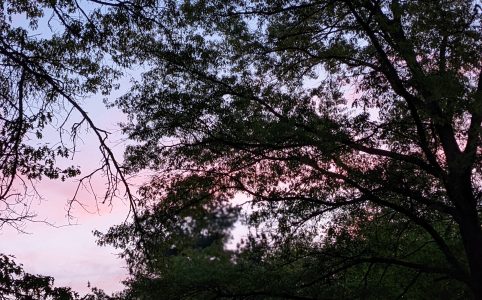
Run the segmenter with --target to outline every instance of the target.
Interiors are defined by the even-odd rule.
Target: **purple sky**
[[[36,186],[43,199],[32,203],[31,210],[38,215],[37,219],[46,221],[60,227],[54,227],[41,223],[27,223],[23,229],[29,234],[21,233],[10,227],[4,226],[0,231],[0,236],[4,242],[0,244],[0,253],[9,254],[16,256],[16,262],[23,264],[26,271],[31,273],[54,276],[56,286],[69,286],[81,293],[88,293],[87,282],[90,281],[92,285],[104,289],[107,293],[122,290],[121,280],[128,274],[123,261],[116,256],[116,250],[110,247],[101,247],[96,244],[96,239],[92,233],[93,229],[104,232],[111,226],[122,223],[126,219],[129,209],[127,203],[121,199],[115,199],[112,206],[100,205],[98,212],[94,196],[84,191],[80,198],[89,211],[94,213],[88,213],[79,206],[74,206],[72,212],[75,218],[70,222],[77,225],[62,226],[70,223],[67,214],[67,202],[74,194],[76,187],[76,179],[65,182],[46,180],[39,182]],[[122,155],[125,144],[120,142],[121,138],[117,124],[125,118],[121,113],[113,109],[107,110],[99,97],[94,97],[86,100],[83,106],[99,127],[113,132],[109,140],[118,159],[122,160]],[[77,152],[73,160],[64,162],[70,165],[79,165],[84,175],[99,166],[100,156],[98,149],[98,142],[92,132],[84,130],[77,143]],[[96,193],[101,196],[105,190],[105,180],[99,176],[94,179]],[[58,134],[53,129],[44,138],[55,144],[58,140]],[[124,91],[117,91],[111,98],[119,95]],[[128,82],[123,82],[123,87],[128,88]],[[78,121],[74,115],[70,122]]]
[[[87,212],[79,206],[73,206],[72,214],[75,218],[70,222],[76,225],[62,226],[70,223],[67,215],[67,201],[72,198],[76,187],[75,179],[68,182],[46,180],[38,183],[37,188],[43,199],[34,201],[30,209],[38,214],[37,219],[46,221],[60,227],[55,227],[40,223],[27,223],[23,229],[29,234],[21,233],[7,226],[0,230],[0,234],[5,242],[0,245],[0,252],[16,256],[17,262],[22,263],[27,271],[33,273],[54,276],[57,286],[70,286],[75,290],[82,293],[88,291],[87,286],[89,280],[93,285],[110,292],[122,289],[120,281],[127,273],[122,260],[116,257],[116,249],[97,246],[92,231],[97,230],[104,232],[110,227],[124,221],[128,214],[128,205],[120,199],[114,199],[112,206],[100,204],[98,211],[94,196],[84,191],[80,198],[82,202],[91,213]],[[85,134],[78,144],[79,150],[71,164],[80,165],[85,174],[98,165],[100,158],[97,152],[98,144],[91,134]],[[119,122],[120,115],[111,112],[107,113],[101,103],[89,107],[97,112],[95,118],[108,115],[114,118],[109,120],[103,119],[97,123]],[[96,177],[94,189],[101,196],[105,188],[105,181],[100,177]],[[121,159],[123,146],[121,145],[115,148]],[[112,129],[112,125],[106,127]]]
[[[42,224],[27,224],[25,229],[29,234],[20,233],[11,228],[5,227],[0,233],[4,242],[0,246],[0,252],[15,255],[17,263],[22,263],[27,271],[31,273],[53,276],[57,286],[69,286],[82,293],[87,292],[87,281],[109,292],[121,290],[122,286],[120,280],[126,277],[127,271],[124,267],[123,261],[117,258],[115,249],[108,247],[100,247],[96,245],[92,230],[104,231],[112,225],[122,222],[127,214],[127,207],[120,202],[115,204],[112,212],[90,215],[78,211],[74,213],[78,218],[78,225],[68,226],[57,228]],[[64,207],[67,194],[55,193],[55,189],[50,189],[44,194],[53,195],[48,201],[44,201],[40,206],[34,207],[40,216],[45,217],[49,221],[59,225],[67,223]]]

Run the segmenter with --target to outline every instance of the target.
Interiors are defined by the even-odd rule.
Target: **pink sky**
[[[103,247],[97,246],[92,231],[99,230],[104,232],[111,226],[123,222],[127,216],[128,206],[120,201],[116,201],[111,209],[106,206],[101,207],[101,211],[95,214],[90,214],[78,208],[74,209],[73,213],[76,218],[73,222],[78,225],[61,226],[69,223],[66,214],[66,202],[73,193],[73,185],[45,181],[38,186],[41,193],[45,199],[32,205],[32,210],[38,213],[38,219],[44,219],[60,227],[56,228],[42,223],[27,223],[24,229],[29,234],[21,233],[10,227],[4,227],[0,232],[3,242],[0,246],[0,252],[15,255],[17,263],[22,263],[27,271],[31,273],[53,276],[57,286],[69,286],[82,293],[88,291],[87,286],[88,280],[94,285],[109,292],[121,290],[122,286],[120,280],[126,277],[127,273],[123,261],[116,256],[117,251],[110,247]],[[85,201],[94,212],[95,208],[93,200]]]
[[[79,215],[78,225],[55,228],[41,224],[28,224],[25,228],[30,234],[19,233],[10,228],[4,228],[0,234],[5,242],[0,247],[2,253],[15,255],[17,263],[22,263],[27,271],[31,273],[53,276],[57,286],[69,286],[80,292],[87,292],[87,281],[110,292],[123,289],[119,280],[126,277],[127,271],[123,266],[123,261],[117,258],[115,249],[97,246],[92,231],[96,229],[104,231],[112,225],[122,222],[126,214],[126,209],[119,203],[112,213],[85,218]],[[54,215],[61,211],[64,203],[52,199],[47,203],[42,204],[37,211],[43,216],[50,214],[48,210],[53,211]],[[49,222],[55,220],[57,224],[65,223],[67,219],[48,217]]]
[[[37,219],[47,221],[61,227],[56,228],[42,223],[27,223],[23,229],[29,234],[21,233],[10,227],[4,226],[0,231],[0,236],[4,242],[0,244],[0,253],[15,255],[17,263],[22,263],[26,271],[31,273],[46,275],[55,277],[55,286],[69,286],[81,293],[88,292],[87,282],[108,292],[123,290],[120,281],[128,274],[123,261],[116,256],[117,250],[110,247],[101,247],[96,244],[96,239],[92,233],[93,229],[104,232],[111,226],[122,223],[127,217],[129,208],[126,202],[120,199],[114,199],[112,207],[101,205],[98,212],[93,195],[84,191],[81,195],[82,202],[92,213],[88,213],[76,205],[72,212],[75,218],[72,222],[77,225],[63,226],[69,223],[66,209],[68,200],[72,198],[76,187],[75,179],[66,182],[45,180],[38,183],[37,188],[43,199],[32,203],[31,210],[38,215]],[[110,142],[119,160],[122,160],[122,154],[125,144],[119,144],[118,123],[124,118],[119,111],[106,109],[100,98],[93,97],[91,100],[87,100],[84,106],[99,127],[116,133],[111,135]],[[79,165],[84,174],[98,167],[100,160],[100,155],[98,151],[98,142],[91,131],[84,132],[77,144],[77,151],[74,160],[65,162],[71,165]],[[94,182],[96,193],[101,196],[105,190],[105,180],[99,175]],[[55,143],[58,136],[53,136],[53,131],[45,138]]]

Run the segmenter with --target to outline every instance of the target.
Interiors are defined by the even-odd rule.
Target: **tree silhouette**
[[[102,171],[109,184],[105,195],[107,199],[112,199],[119,184],[124,186],[129,199],[132,204],[133,196],[122,173],[120,164],[107,145],[108,132],[98,127],[83,108],[84,99],[97,93],[107,95],[115,86],[115,80],[120,77],[120,72],[104,62],[107,52],[97,40],[96,29],[88,22],[89,16],[80,4],[75,0],[49,1],[24,1],[10,0],[2,2],[0,20],[0,83],[1,89],[0,106],[0,226],[8,224],[20,229],[23,221],[35,219],[35,214],[30,211],[30,201],[40,195],[36,188],[37,181],[43,178],[63,180],[80,175],[80,169],[77,165],[69,166],[58,162],[59,158],[73,158],[79,133],[85,129],[90,129],[99,142],[99,149],[102,160],[96,170],[79,178],[78,189],[87,184],[94,174]],[[76,191],[72,191],[71,205],[78,200]],[[89,3],[83,3],[84,8]]]
[[[482,298],[482,233],[480,220],[480,130],[482,101],[480,7],[476,1],[403,1],[396,0],[294,1],[105,1],[107,13],[93,21],[112,34],[105,41],[119,52],[118,60],[124,63],[142,63],[147,69],[141,81],[136,83],[131,91],[115,103],[131,116],[124,129],[136,143],[127,149],[127,167],[132,173],[147,168],[158,172],[143,190],[145,210],[175,192],[179,183],[191,178],[211,181],[203,189],[214,203],[242,192],[254,206],[248,224],[266,235],[264,254],[283,252],[289,245],[301,247],[317,266],[318,275],[300,279],[299,286],[339,286],[336,296],[343,297],[357,291],[375,289],[377,284],[403,284],[403,288],[391,290],[402,297],[414,289],[422,293],[424,282],[431,282],[441,294],[452,284],[456,296]],[[144,236],[123,227],[113,231],[105,241],[126,249],[126,256],[147,252],[144,259],[151,260],[149,243],[137,243]],[[403,273],[406,280],[394,283],[396,271]],[[156,278],[162,268],[158,267],[147,278]],[[353,280],[343,284],[343,277]]]
[[[21,300],[34,299],[43,299],[68,300],[73,299],[77,295],[68,288],[53,288],[53,278],[45,276],[35,275],[25,273],[21,265],[17,265],[10,256],[0,255],[0,299],[17,299]]]
[[[14,188],[16,179],[20,183],[45,177],[61,179],[79,174],[76,167],[58,168],[54,158],[69,156],[73,149],[61,142],[59,147],[33,144],[56,115],[56,107],[64,104],[77,111],[99,140],[103,161],[101,165],[111,184],[106,195],[114,195],[118,183],[124,184],[133,210],[135,201],[122,171],[138,172],[149,168],[157,173],[140,191],[142,215],[134,214],[134,223],[113,228],[101,241],[124,249],[133,275],[128,283],[133,293],[140,284],[179,278],[175,270],[186,270],[188,258],[196,258],[201,270],[206,270],[206,252],[221,260],[226,274],[241,274],[243,260],[256,270],[233,287],[233,277],[213,275],[213,293],[198,296],[260,298],[316,298],[321,294],[338,298],[375,297],[381,292],[390,297],[453,297],[482,299],[482,264],[480,123],[482,119],[481,30],[481,7],[477,1],[328,0],[310,1],[139,1],[95,0],[84,2],[93,6],[87,11],[76,1],[7,1],[3,4],[0,39],[1,123],[0,148],[2,223],[13,224],[31,216],[14,205],[26,203]],[[108,93],[118,75],[113,65],[123,68],[141,66],[147,70],[130,92],[113,103],[130,116],[123,129],[135,143],[126,150],[126,164],[121,167],[106,144],[107,133],[95,125],[78,101],[85,95],[99,91]],[[233,219],[230,200],[242,193],[252,205],[246,222],[250,229],[249,242],[233,253],[222,248]],[[63,29],[47,37],[34,37],[11,20],[21,14],[33,29],[48,11]],[[68,130],[74,138],[80,128],[78,123]],[[109,59],[111,66],[101,64],[100,59]],[[230,220],[220,224],[213,219]]]

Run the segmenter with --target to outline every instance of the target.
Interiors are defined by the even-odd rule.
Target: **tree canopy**
[[[59,177],[65,171],[53,169],[47,159],[41,168],[22,170],[31,152],[17,150],[30,147],[20,142],[35,123],[22,114],[22,103],[40,93],[46,101],[60,97],[76,108],[74,94],[106,87],[116,75],[96,64],[97,55],[107,55],[113,66],[146,70],[129,92],[111,104],[120,107],[130,118],[122,127],[134,144],[126,149],[124,166],[120,166],[104,143],[102,131],[96,130],[106,162],[112,162],[115,173],[153,171],[152,179],[140,189],[139,210],[132,223],[119,225],[100,237],[100,244],[111,244],[122,249],[131,271],[125,298],[156,299],[163,293],[166,298],[298,299],[395,298],[482,298],[481,160],[480,127],[482,119],[481,10],[479,1],[461,0],[418,1],[388,0],[272,0],[268,1],[178,0],[91,0],[96,6],[87,12],[75,1],[41,1],[37,4],[52,10],[66,29],[65,34],[41,41],[28,39],[22,30],[7,27],[0,47],[7,86],[2,141],[2,191],[7,191],[18,170],[27,175]],[[243,218],[249,234],[235,251],[224,248],[236,218]],[[11,0],[9,7],[36,16],[39,6]],[[233,204],[233,199],[244,197],[251,207],[243,212]],[[33,120],[49,120],[48,109],[33,113]],[[45,150],[33,160],[42,162],[53,154]],[[60,51],[58,56],[44,54],[43,47]],[[82,22],[73,17],[74,12],[85,13]],[[66,175],[75,175],[76,169],[65,169]],[[61,148],[55,155],[65,154]]]

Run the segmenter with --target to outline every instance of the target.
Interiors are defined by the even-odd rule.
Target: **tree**
[[[123,254],[128,264],[132,277],[124,282],[129,287],[123,294],[122,299],[155,299],[162,295],[163,299],[178,299],[184,296],[207,299],[215,295],[218,288],[219,282],[228,282],[241,273],[232,270],[232,251],[225,251],[224,246],[229,238],[229,232],[237,218],[239,210],[221,199],[214,200],[204,189],[213,183],[207,178],[192,177],[177,183],[177,188],[162,201],[146,209],[139,219],[139,225],[143,230],[141,241],[134,224],[122,224],[110,229],[107,234],[95,233],[101,238],[100,243],[104,245],[110,243],[122,248],[131,243],[136,243],[141,247],[132,252],[127,251]],[[156,271],[152,278],[152,270]]]
[[[80,189],[95,173],[103,171],[109,183],[105,198],[111,198],[116,193],[118,184],[125,185],[129,199],[133,200],[120,166],[107,144],[108,132],[98,127],[83,108],[83,103],[86,98],[97,93],[106,95],[115,88],[115,81],[120,75],[119,70],[104,62],[109,54],[99,41],[100,37],[89,21],[88,13],[93,14],[101,8],[94,6],[96,2],[79,4],[76,0],[46,1],[29,1],[12,0],[1,2],[0,28],[0,84],[1,88],[0,105],[0,227],[6,224],[19,228],[23,221],[34,219],[35,215],[29,210],[31,198],[40,196],[35,183],[42,178],[63,180],[78,176]],[[78,135],[84,129],[90,129],[98,140],[102,161],[97,170],[80,178],[80,166],[68,166],[61,160],[74,157]],[[73,191],[70,204],[78,201],[77,192]]]
[[[111,300],[116,299],[107,296],[102,290],[96,288],[92,288],[92,293],[81,297],[69,287],[54,287],[54,280],[51,276],[36,275],[25,272],[22,265],[17,264],[11,256],[0,254],[0,299],[5,300],[92,300]]]
[[[437,280],[437,275],[418,272],[402,266],[384,264],[382,257],[368,257],[364,252],[368,243],[379,252],[388,255],[398,246],[400,252],[408,249],[407,243],[417,243],[419,239],[418,232],[403,236],[397,233],[399,243],[395,246],[389,244],[393,226],[384,226],[386,233],[371,224],[364,228],[360,228],[356,236],[344,233],[330,233],[322,243],[315,245],[308,239],[296,239],[277,247],[270,247],[267,237],[253,235],[242,241],[236,250],[225,249],[224,245],[229,236],[227,225],[233,222],[223,222],[236,215],[218,213],[201,208],[206,200],[194,191],[188,201],[182,201],[175,195],[165,202],[147,212],[140,217],[142,226],[148,234],[143,236],[145,244],[138,248],[132,247],[132,243],[140,238],[132,225],[124,224],[111,229],[106,235],[100,235],[102,243],[112,243],[121,248],[126,248],[126,244],[131,244],[124,253],[131,271],[131,277],[123,283],[128,287],[119,297],[123,299],[317,299],[394,299],[398,298],[417,299],[468,299],[471,293],[459,282],[452,280]],[[410,255],[412,260],[424,261],[428,251],[432,256],[431,261],[443,260],[434,246],[425,251]],[[180,213],[171,216],[165,206],[171,206]],[[191,181],[180,190],[188,189],[197,190]],[[207,239],[213,243],[199,243]],[[366,260],[367,264],[363,264],[356,260]]]
[[[347,289],[351,285],[340,280],[347,271],[374,288],[377,276],[387,281],[398,270],[410,277],[399,296],[424,285],[423,279],[442,285],[455,284],[459,298],[469,291],[475,299],[482,299],[482,264],[480,123],[482,119],[481,30],[481,8],[477,1],[342,0],[338,1],[212,1],[147,1],[105,1],[110,8],[99,26],[116,28],[107,41],[120,52],[125,64],[143,62],[149,69],[129,93],[115,103],[131,116],[124,129],[136,143],[127,149],[127,166],[132,173],[147,168],[159,172],[146,187],[145,204],[162,202],[177,189],[178,183],[193,178],[211,181],[204,189],[213,202],[241,193],[248,196],[253,206],[249,226],[266,232],[265,254],[274,253],[299,240],[311,257],[323,257],[334,264],[324,269],[323,260],[315,260],[322,275],[313,278],[312,285],[334,282]],[[145,231],[126,233],[114,230],[106,241],[126,249],[126,255],[136,251],[151,251]],[[153,269],[150,276],[161,276]]]
[[[2,254],[0,257],[0,299],[17,299],[21,300],[36,299],[44,299],[69,300],[78,299],[78,295],[69,288],[63,288],[53,287],[53,283],[54,281],[52,277],[37,275],[33,275],[25,272],[21,265],[17,265],[10,257]]]

